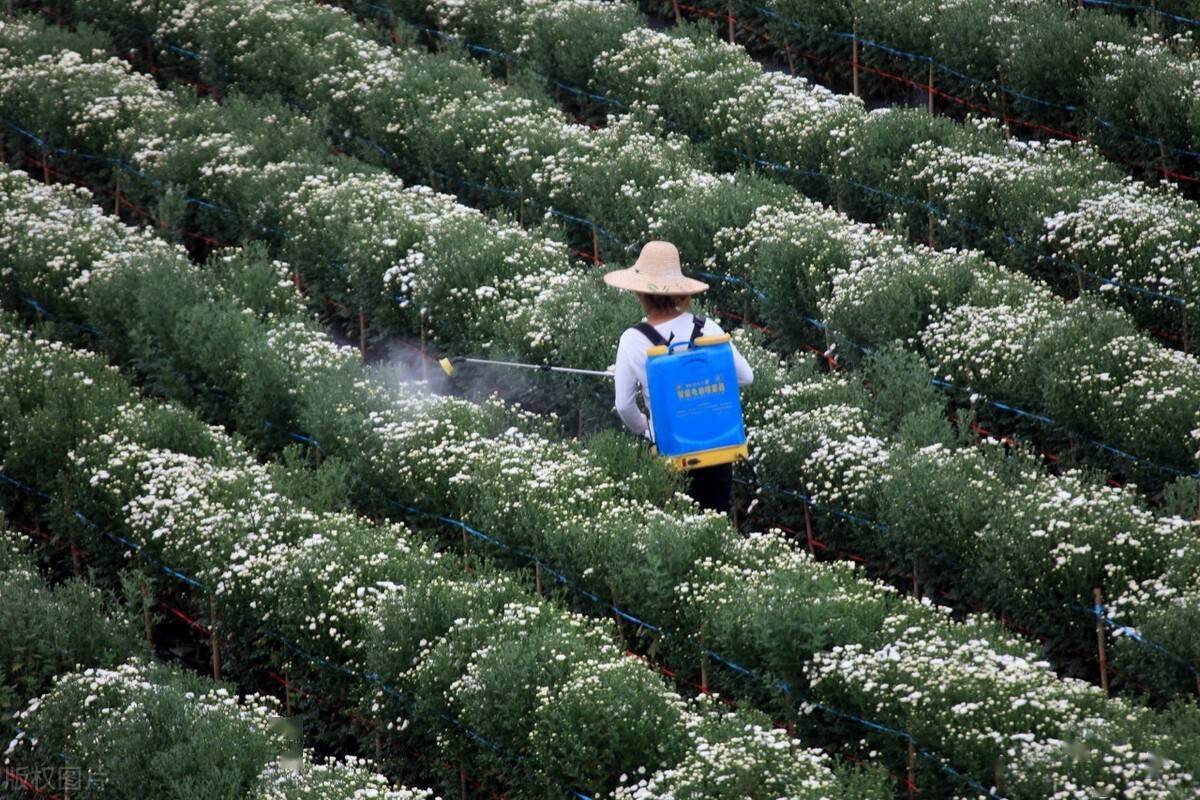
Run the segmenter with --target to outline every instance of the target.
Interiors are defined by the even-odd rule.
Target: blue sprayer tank
[[[679,468],[686,470],[733,462],[748,455],[742,409],[729,334],[699,337],[693,341],[653,347],[647,351],[646,372],[650,411],[657,450]]]

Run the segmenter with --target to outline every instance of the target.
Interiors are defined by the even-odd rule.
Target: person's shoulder
[[[645,338],[645,336],[642,332],[638,330],[637,325],[640,323],[636,323],[624,329],[621,334],[621,340],[631,339],[637,337]]]
[[[636,326],[631,326],[623,331],[619,339],[619,347],[631,347],[645,344],[647,338],[644,334],[637,330]]]
[[[704,325],[702,330],[705,335],[719,335],[725,332],[722,327],[710,317],[706,317]]]

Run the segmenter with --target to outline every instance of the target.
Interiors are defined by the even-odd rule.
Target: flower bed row
[[[5,434],[2,453],[7,468],[54,490],[63,503],[50,509],[61,525],[78,511],[96,527],[74,523],[74,536],[94,566],[107,574],[126,562],[99,531],[134,541],[142,558],[163,563],[209,594],[222,638],[261,658],[262,643],[284,641],[327,669],[324,681],[419,745],[440,752],[521,797],[562,797],[571,786],[606,792],[635,793],[643,781],[653,782],[659,795],[697,796],[698,782],[723,775],[730,798],[753,786],[760,797],[883,797],[882,775],[857,772],[835,777],[825,756],[801,748],[760,713],[726,712],[707,701],[685,702],[638,660],[621,654],[610,629],[532,597],[519,582],[476,563],[473,573],[436,551],[432,542],[397,525],[376,525],[344,512],[321,510],[320,500],[343,501],[345,473],[331,468],[293,484],[285,467],[261,466],[225,434],[175,407],[145,401],[100,357],[8,332],[2,336]],[[474,409],[463,403],[410,397],[397,408],[378,390],[368,395],[393,424],[494,427],[513,421],[494,409]],[[65,708],[104,681],[86,678],[60,686]],[[131,727],[100,743],[138,746]],[[46,458],[47,441],[63,446],[60,459]],[[43,705],[52,732],[58,700]]]
[[[1131,309],[1142,324],[1187,337],[1186,350],[1200,325],[1200,208],[1176,192],[1129,180],[1088,147],[1007,140],[996,126],[958,123],[911,109],[868,113],[858,98],[833,94],[802,79],[766,72],[742,49],[688,28],[675,32],[652,31],[629,4],[498,0],[464,5],[443,0],[386,0],[380,5],[349,2],[348,6],[384,11],[518,57],[520,63],[557,80],[620,100],[622,107],[648,114],[701,142],[716,165],[729,170],[756,160],[774,166],[773,175],[862,222],[886,223],[916,239],[935,239],[940,247],[979,248],[1006,265],[1049,278],[1057,292],[1073,295],[1086,286]]]
[[[759,305],[763,317],[788,335],[809,340],[812,332],[795,309],[819,309],[823,320],[846,337],[871,346],[895,340],[925,351],[934,373],[1048,414],[1068,429],[1190,473],[1196,471],[1200,410],[1192,399],[1200,389],[1200,370],[1195,359],[1161,347],[1136,329],[1129,316],[1086,297],[1066,305],[1045,286],[1003,270],[975,254],[919,248],[793,196],[792,191],[745,174],[721,177],[705,170],[705,159],[679,136],[659,137],[630,117],[597,132],[570,124],[548,104],[493,85],[472,65],[378,45],[342,13],[292,0],[251,7],[235,2],[195,5],[180,1],[142,16],[143,24],[161,36],[219,58],[227,79],[246,91],[280,92],[324,113],[337,129],[360,134],[395,154],[396,162],[423,179],[430,169],[504,189],[508,194],[484,193],[479,202],[507,202],[517,211],[548,207],[596,222],[606,235],[625,243],[656,236],[677,242],[691,263],[707,263],[757,287],[767,298]],[[22,75],[30,90],[20,108],[37,121],[47,86]],[[139,167],[154,167],[155,151],[131,153]],[[335,260],[351,272],[363,261],[350,252]]]
[[[992,0],[952,3],[935,0],[913,0],[901,4],[870,0],[825,3],[805,0],[738,0],[681,4],[723,15],[729,12],[769,39],[768,49],[797,61],[811,54],[816,60],[813,72],[823,80],[849,86],[855,38],[865,85],[886,96],[917,95],[924,102],[931,82],[935,92],[949,92],[957,110],[981,104],[991,114],[1023,123],[1031,135],[1086,136],[1104,149],[1149,172],[1194,177],[1200,166],[1200,105],[1195,88],[1200,72],[1188,31],[1167,42],[1114,16],[1082,12],[1069,3],[1005,3]],[[671,14],[672,0],[645,0],[643,6]],[[874,69],[910,84],[911,92],[890,81],[871,80]]]
[[[1006,795],[1039,796],[1039,788],[1064,778],[1030,774],[1012,735],[1034,733],[1035,742],[1076,736],[1076,723],[1102,708],[1105,718],[1135,717],[1120,729],[1141,730],[1151,719],[1077,681],[1061,681],[1022,643],[976,620],[965,627],[881,587],[855,578],[849,566],[818,566],[779,539],[759,537],[742,543],[720,518],[692,515],[685,505],[661,495],[671,489],[658,466],[623,443],[585,450],[535,434],[508,430],[511,421],[452,400],[422,410],[419,403],[382,402],[360,379],[356,352],[335,349],[304,324],[281,322],[275,300],[217,302],[212,293],[236,276],[235,287],[275,288],[280,273],[270,264],[214,272],[205,281],[178,251],[171,261],[138,251],[137,234],[84,209],[78,225],[70,225],[72,214],[46,207],[51,194],[62,204],[67,190],[38,187],[22,178],[34,201],[23,235],[4,234],[5,242],[45,242],[41,263],[73,263],[90,278],[74,288],[71,308],[102,330],[110,347],[144,340],[143,360],[153,378],[170,376],[172,337],[145,337],[144,331],[239,331],[222,349],[196,343],[194,352],[180,359],[198,380],[202,368],[241,378],[230,400],[249,411],[258,397],[287,397],[297,428],[311,432],[329,458],[325,470],[353,458],[356,504],[367,507],[399,501],[423,507],[459,509],[460,516],[591,581],[588,587],[681,630],[703,634],[702,645],[746,664],[760,666],[824,700],[897,726],[917,726],[954,764],[971,764],[971,775],[990,776],[997,757],[1005,762]],[[124,503],[89,494],[120,488],[133,463],[123,448],[100,438],[100,455],[81,457],[78,496],[63,492],[92,519],[120,509]],[[259,608],[303,606],[306,614],[283,631],[301,636],[316,616],[323,647],[345,643],[340,633],[327,643],[323,628],[345,597],[294,595],[310,579],[303,571],[284,587],[255,570],[249,583],[281,592]],[[253,529],[269,514],[244,506],[234,515],[207,506],[201,518],[160,519],[171,504],[147,500],[138,536],[152,542],[154,531],[210,531],[202,520],[242,520]],[[185,559],[214,552],[190,540],[178,545],[178,565],[210,584],[213,578]],[[413,655],[411,642],[375,669],[380,675],[407,669]],[[36,452],[83,452],[79,446],[39,432]],[[969,702],[968,728],[936,724],[930,710],[954,717],[961,702]],[[29,446],[23,459],[8,450],[4,462],[22,474],[40,470]],[[424,605],[403,608],[387,629],[429,616]],[[907,757],[893,738],[873,742],[900,765]],[[940,688],[916,704],[906,687],[913,681]],[[822,390],[818,382],[789,392],[799,404]],[[167,480],[155,497],[192,494]],[[258,474],[238,484],[247,492],[270,483]],[[962,668],[919,655],[940,649]],[[309,562],[294,551],[272,553],[293,565]],[[311,558],[322,569],[335,562],[323,548]],[[689,650],[667,640],[661,645],[681,660]],[[336,573],[316,584],[353,588]],[[43,465],[36,479],[51,482],[58,466]],[[63,242],[63,230],[80,230],[83,241]],[[254,316],[241,308],[262,308],[255,336]],[[1094,765],[1080,766],[1074,781],[1092,773]],[[269,509],[286,509],[287,504],[268,496]],[[203,323],[189,297],[211,316]],[[1056,697],[1053,715],[1040,697]],[[122,419],[121,430],[138,431],[140,427]],[[651,497],[629,499],[638,486]],[[33,263],[37,256],[27,255],[9,263]],[[771,601],[747,605],[748,594]],[[5,207],[21,206],[15,191]],[[129,298],[145,298],[132,311]],[[62,226],[52,234],[45,220]]]
[[[353,758],[317,763],[307,751],[289,768],[280,764],[290,745],[272,719],[281,713],[274,698],[254,695],[238,698],[227,686],[145,658],[145,644],[127,613],[82,581],[75,580],[50,588],[36,570],[31,554],[12,531],[0,531],[0,703],[6,742],[0,783],[7,797],[54,797],[78,792],[90,797],[124,797],[141,793],[218,800],[238,797],[253,800],[421,800],[431,793],[393,788],[365,762]]]
[[[999,450],[978,456],[933,444],[950,445],[938,401],[921,392],[920,380],[901,381],[871,397],[848,381],[814,381],[806,372],[780,371],[766,354],[743,342],[761,377],[745,400],[763,476],[775,485],[814,492],[821,502],[846,503],[888,525],[890,536],[856,536],[856,546],[907,571],[918,554],[940,555],[944,573],[994,609],[1009,609],[1038,628],[1061,633],[1068,651],[1089,641],[1088,619],[1075,606],[1089,606],[1096,585],[1115,600],[1133,579],[1145,587],[1163,579],[1188,598],[1197,578],[1175,549],[1192,529],[1173,517],[1157,518],[1142,510],[1134,494],[1101,488],[1078,476],[1046,478],[1029,459],[1009,459]],[[315,136],[299,119],[281,117],[278,108],[232,104],[165,113],[169,129],[201,133],[173,139],[181,154],[192,154],[213,139],[214,161],[169,160],[162,174],[192,184],[213,173],[233,176],[201,187],[253,207],[272,192],[252,188],[257,181],[286,171],[323,173],[306,179],[295,206],[264,220],[282,220],[293,230],[286,254],[302,264],[308,282],[354,307],[361,301],[397,330],[411,330],[423,320],[414,310],[423,307],[445,342],[460,348],[492,344],[523,357],[603,366],[610,355],[592,331],[620,328],[625,310],[587,302],[601,290],[597,276],[571,267],[560,247],[511,225],[497,225],[441,196],[409,188],[378,172],[321,166],[295,146],[282,157],[273,147]],[[259,366],[263,355],[247,355],[252,368],[225,367],[199,375],[195,363],[208,346],[234,353],[236,327],[206,325],[216,339],[198,341],[159,322],[155,338],[133,335],[115,351],[124,362],[167,365],[160,385],[271,448],[282,446],[289,431],[306,430],[287,385],[247,386],[244,375],[276,374]],[[29,210],[12,213],[9,261],[18,270],[16,285],[67,317],[80,315],[101,331],[123,328],[125,307],[106,308],[69,296],[81,273],[134,246],[102,240],[84,261],[62,257],[90,251],[44,230],[42,220],[56,217],[36,199]],[[1185,599],[1166,610],[1148,601],[1123,620],[1184,659],[1160,668],[1161,656],[1125,639],[1135,670],[1156,688],[1189,690],[1196,656]],[[1011,510],[1036,499],[1058,499],[1027,520],[1053,533],[1030,541],[1010,522]],[[473,520],[504,531],[511,526],[541,545],[540,526],[556,520],[552,512],[532,525],[511,515]],[[408,267],[407,309],[379,290],[382,274]],[[552,549],[553,561],[579,574],[595,565],[589,556]],[[623,603],[642,577],[638,564],[617,582]],[[119,86],[127,102],[152,89],[146,82]],[[237,170],[217,170],[231,150],[244,154]],[[670,613],[660,594],[634,608]],[[234,406],[203,388],[213,383],[240,399]],[[952,478],[970,463],[980,480],[964,484]],[[277,118],[269,133],[237,121]],[[174,307],[152,294],[148,309]],[[921,513],[912,513],[909,494],[922,497]],[[1025,569],[1034,553],[1046,574]],[[353,271],[330,266],[355,255]],[[93,88],[100,97],[114,94],[111,83]],[[115,67],[111,81],[129,81],[125,70]],[[463,297],[473,297],[470,316],[462,315]],[[869,464],[888,458],[888,475]],[[926,527],[935,523],[942,535],[931,540]],[[45,270],[46,262],[63,266],[61,274]],[[212,221],[228,226],[228,217],[214,213]],[[245,154],[263,151],[261,162]],[[670,587],[683,575],[663,580]]]
[[[1200,3],[1195,0],[1156,0],[1152,3],[1124,3],[1113,0],[1082,0],[1080,7],[1096,13],[1108,13],[1116,15],[1147,29],[1153,35],[1163,35],[1170,44],[1180,47],[1194,47],[1194,36],[1200,26]],[[1191,35],[1179,36],[1173,35],[1187,32]]]

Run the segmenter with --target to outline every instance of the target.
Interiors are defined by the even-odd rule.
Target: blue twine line
[[[4,117],[0,117],[0,122],[15,132],[33,142],[47,152],[66,157],[109,164],[118,167],[123,171],[148,183],[157,189],[162,189],[164,185],[162,181],[150,177],[123,159],[53,146],[42,138]],[[235,210],[201,198],[185,196],[183,202],[211,210],[245,221],[244,217]],[[290,239],[291,235],[279,229],[246,221],[257,231],[284,239]]]
[[[28,732],[16,725],[11,721],[7,719],[0,719],[0,723],[24,737],[28,737]],[[55,754],[57,758],[64,763],[71,763],[65,752],[57,751]],[[6,783],[0,782],[0,787],[6,786]],[[89,776],[89,782],[92,780]]]
[[[598,224],[591,220],[564,212],[552,206],[547,206],[532,200],[528,201],[556,217],[590,229],[594,229],[603,238],[622,248],[628,248],[627,244]],[[488,184],[461,178],[443,172],[439,170],[431,170],[432,174],[451,182],[488,192],[525,199],[521,193],[515,190],[497,187]]]
[[[859,526],[869,528],[883,532],[888,532],[892,530],[889,525],[837,509],[819,504],[810,496],[797,491],[771,485],[757,483],[743,479],[737,478],[735,482],[771,493],[797,499],[815,510],[832,515],[851,522]]]
[[[310,664],[339,672],[356,679],[370,683],[386,694],[413,708],[414,700],[403,692],[387,683],[378,673],[371,671],[359,671],[345,665],[333,662],[322,656],[310,653],[277,630],[270,630],[264,634],[281,642],[284,646]],[[523,754],[511,753],[451,715],[439,711],[437,718],[457,728],[473,740],[514,761],[523,762],[527,760]]]
[[[698,271],[696,274],[702,277],[743,286],[753,293],[761,300],[767,300],[766,294],[752,285],[747,281],[737,276],[714,273],[706,271]]]
[[[1066,268],[1071,271],[1084,275],[1104,284],[1114,286],[1126,291],[1145,295],[1154,299],[1185,307],[1192,304],[1186,299],[1115,279],[1092,272],[1075,263],[1050,254],[1037,254],[1040,260],[1047,261]],[[1006,236],[1005,240],[1024,249],[1029,247],[1026,243]]]
[[[857,189],[867,194],[880,196],[907,206],[920,208],[944,221],[965,229],[991,235],[992,230],[983,225],[964,218],[955,216],[936,204],[910,196],[896,193],[856,181],[842,179],[837,176],[816,170],[791,167],[785,164],[757,158],[732,148],[728,150],[743,160],[776,173],[786,173],[815,178]],[[1190,304],[1187,299],[1091,272],[1080,265],[1057,256],[1035,253],[1037,260],[1047,261],[1092,278],[1102,283],[1185,307]],[[1024,251],[1033,249],[1029,243],[1010,234],[1001,234],[1005,243]]]
[[[490,193],[513,197],[529,202],[558,218],[595,230],[600,236],[622,248],[628,248],[628,244],[592,220],[566,213],[552,206],[548,206],[526,197],[516,190],[494,186],[487,183],[466,179],[435,169],[429,169],[430,173],[446,181]],[[354,133],[350,139],[370,148],[383,157],[394,162],[401,162],[397,155],[374,140]]]
[[[733,482],[766,492],[799,500],[806,505],[815,510],[847,521],[855,525],[887,533],[894,529],[888,524],[857,515],[838,509],[818,504],[811,496],[792,490],[767,484],[758,483],[740,478],[735,478]],[[929,555],[939,560],[952,569],[960,569],[961,563],[956,559],[941,552],[931,551]]]
[[[787,682],[781,681],[772,682],[764,676],[711,650],[706,650],[706,655],[718,663],[734,671],[770,684],[795,700],[818,709],[833,716],[899,739],[912,745],[917,753],[951,776],[978,792],[996,800],[1005,800],[1004,796],[996,793],[973,780],[943,761],[932,753],[918,745],[912,734],[907,731],[890,727],[854,714],[842,711],[806,697],[795,691]]]
[[[319,451],[324,452],[319,442],[314,438],[309,437],[289,431],[288,436],[294,440],[313,445]]]
[[[447,525],[461,529],[473,537],[519,557],[538,566],[542,571],[551,575],[559,583],[575,591],[595,603],[599,604],[629,622],[656,633],[663,633],[662,629],[617,606],[606,601],[599,596],[570,579],[563,573],[551,567],[538,556],[522,549],[511,545],[479,530],[460,520],[396,502],[390,504],[407,513],[430,518]]]
[[[811,497],[798,492],[736,478],[735,482],[744,485],[763,489],[772,493],[792,497],[800,500],[814,509],[846,520],[863,527],[867,527],[886,532],[892,530],[887,524],[868,519],[835,509],[821,506],[814,502]],[[1089,607],[1074,603],[1071,608],[1093,614],[1102,619],[1120,635],[1126,636],[1183,664],[1191,673],[1200,675],[1200,671],[1193,667],[1188,660],[1173,653],[1161,645],[1146,639],[1136,629],[1125,626],[1119,626],[1105,613],[1103,606]],[[940,553],[934,553],[951,568],[956,568],[960,565],[957,560]]]
[[[1061,423],[1047,416],[1035,413],[998,401],[982,398],[985,403],[999,410],[1024,418],[1033,420],[1048,427],[1057,428],[1072,438],[1125,460],[1146,466],[1165,474],[1200,479],[1200,471],[1190,472],[1166,465],[1147,458],[1138,456],[1104,442],[1079,434]],[[969,388],[960,386],[938,379],[933,379],[930,384],[949,391],[956,391],[962,393],[975,393]]]
[[[379,12],[393,20],[407,26],[412,29],[440,38],[457,42],[472,52],[485,54],[515,64],[519,58],[515,55],[483,45],[464,41],[462,37],[430,27],[418,24],[402,18],[394,10],[372,3],[363,3],[366,7]],[[624,103],[606,96],[574,87],[554,79],[553,84],[560,89],[578,95],[587,97],[598,102],[624,107]]]
[[[1136,629],[1132,627],[1119,625],[1111,618],[1109,611],[1104,605],[1098,604],[1089,606],[1076,603],[1069,606],[1073,609],[1095,617],[1111,628],[1116,635],[1133,640],[1141,646],[1154,650],[1176,661],[1193,675],[1200,676],[1200,671],[1194,666],[1190,660],[1174,653],[1160,644],[1147,639]]]
[[[618,99],[579,88],[552,78],[551,82],[555,87],[572,94],[583,96],[601,103],[616,106],[622,108],[627,107],[625,103]]]
[[[1185,25],[1200,26],[1200,20],[1165,12],[1152,6],[1120,2],[1113,2],[1109,0],[1082,0],[1083,6],[1110,7],[1156,15]]]
[[[88,333],[97,338],[102,340],[106,338],[100,331],[91,326],[65,319],[59,315],[55,314],[47,309],[35,299],[21,295],[20,300],[27,305],[34,309],[36,313],[81,331]]]
[[[28,493],[53,502],[57,502],[58,498],[41,491],[14,478],[5,472],[0,471],[0,479]]]
[[[433,28],[421,25],[399,17],[396,12],[391,9],[365,1],[362,5],[414,30],[426,33],[436,37],[460,43],[472,52],[477,52],[496,57],[502,60],[512,62],[516,60],[515,56],[486,46],[463,41],[461,37]]]
[[[75,518],[104,537],[121,544],[137,553],[166,574],[201,590],[207,590],[204,584],[173,568],[165,563],[147,556],[144,551],[144,546],[112,532],[101,529],[99,525],[90,520],[78,508],[71,511]],[[0,479],[24,491],[54,503],[61,503],[61,499],[37,489],[14,478],[5,472],[0,471]]]
[[[295,441],[313,445],[319,451],[324,455],[324,451],[317,439],[294,431],[284,431],[285,435]],[[274,429],[278,427],[269,421],[265,421],[263,426],[267,429]]]
[[[211,57],[180,47],[154,37],[148,37],[153,41],[172,53],[186,57],[195,60],[206,61],[215,65],[223,71],[223,67]]]

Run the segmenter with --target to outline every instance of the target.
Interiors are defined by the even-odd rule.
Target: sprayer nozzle
[[[448,376],[452,376],[456,370],[449,358],[444,358],[439,361],[439,364],[443,370]]]

